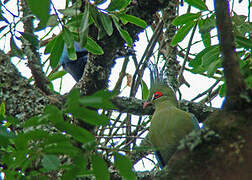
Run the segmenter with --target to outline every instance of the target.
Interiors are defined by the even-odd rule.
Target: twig
[[[63,25],[61,19],[60,19],[57,11],[53,3],[52,2],[51,0],[50,2],[53,8],[58,20],[61,25],[62,27]]]
[[[163,23],[163,21],[160,21],[156,28],[150,41],[147,46],[143,55],[139,63],[133,76],[132,86],[130,94],[130,97],[133,97],[137,91],[139,85],[140,79],[142,76],[145,69],[147,65],[147,63],[149,59],[152,54],[152,52],[160,35],[162,31]],[[140,66],[142,66],[140,71],[139,72]],[[136,81],[137,74],[138,76],[137,80]]]
[[[124,135],[120,136],[112,136],[114,137],[108,136],[103,135],[101,136],[96,136],[96,138],[102,138],[100,139],[104,138],[105,140],[105,138],[110,140],[110,139],[114,138],[113,139],[117,138],[122,139],[129,138],[140,139],[144,139],[144,137],[134,136],[124,136],[126,135],[122,136]]]
[[[143,126],[141,126],[142,122],[142,116],[137,117],[139,118],[138,121],[135,131],[136,132],[132,134],[136,136],[138,132],[139,132],[142,127],[143,129]],[[132,149],[133,148],[136,146],[136,138],[133,143]]]
[[[120,74],[115,86],[113,91],[118,91],[119,92],[121,88],[123,78],[124,78],[126,70],[129,60],[129,56],[126,56],[121,70]]]
[[[196,31],[197,23],[196,23],[194,27],[189,41],[188,44],[187,52],[186,53],[185,58],[179,72],[177,80],[179,83],[182,79],[182,75],[185,68],[185,67],[189,54],[192,43],[192,41]]]
[[[205,98],[200,101],[202,103],[211,103],[212,100],[218,95],[220,88],[219,86],[218,88],[213,91],[214,92],[209,92],[209,95]]]
[[[127,139],[122,142],[121,143],[121,144],[116,147],[119,147],[121,150],[121,148],[124,144],[124,147],[126,147],[131,144],[134,140],[134,139],[129,140],[131,141],[127,141]],[[149,127],[145,128],[138,134],[139,135],[134,137],[140,138],[141,135],[146,132],[149,128]]]
[[[113,124],[112,125],[109,131],[108,136],[113,136],[112,132],[114,131],[112,130],[115,130],[116,125],[120,119],[122,114],[121,112],[117,117]],[[110,141],[109,140],[110,139],[105,140],[105,144],[106,144]],[[118,127],[117,129],[118,131],[120,127]]]
[[[132,120],[131,122],[132,118],[131,114],[127,113],[126,120],[126,137],[127,135],[126,142],[127,146],[125,146],[125,148],[130,149],[130,147],[131,143],[129,143],[133,141],[131,140],[135,140],[131,138],[132,134],[131,133],[131,126]]]
[[[222,80],[220,79],[218,79],[212,86],[205,91],[199,94],[190,101],[194,101],[199,98],[212,91],[215,86]]]

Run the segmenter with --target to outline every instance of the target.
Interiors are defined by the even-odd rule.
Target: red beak
[[[151,102],[147,102],[147,101],[143,103],[143,109],[145,109],[148,105],[153,104]]]

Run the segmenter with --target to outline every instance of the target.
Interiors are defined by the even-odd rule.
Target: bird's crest
[[[163,69],[159,70],[157,66],[157,64],[153,64],[151,61],[148,65],[148,66],[150,73],[150,78],[151,86],[148,100],[152,99],[150,98],[156,99],[164,95],[173,95],[175,94],[173,90],[172,89],[169,84],[166,76],[164,71],[166,71]]]

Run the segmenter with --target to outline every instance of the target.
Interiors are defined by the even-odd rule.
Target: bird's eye
[[[160,92],[155,92],[153,95],[153,100],[154,100],[164,95]]]

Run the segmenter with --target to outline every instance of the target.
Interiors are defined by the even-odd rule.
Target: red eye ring
[[[164,95],[162,94],[164,93],[162,93],[158,91],[154,93],[153,96],[153,100],[154,100]]]

